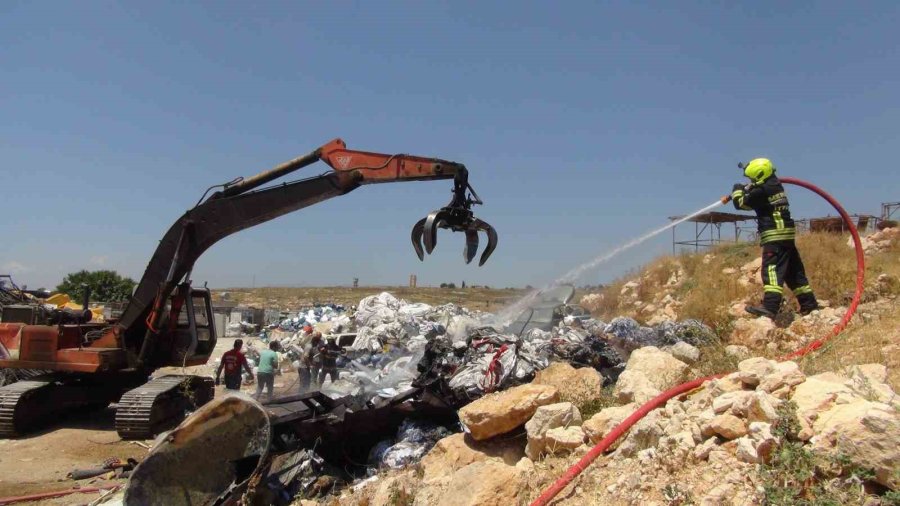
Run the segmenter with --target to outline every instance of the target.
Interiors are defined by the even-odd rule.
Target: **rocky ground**
[[[868,496],[868,504],[889,504],[900,484],[900,399],[886,382],[886,367],[876,363],[807,377],[794,362],[776,362],[755,356],[741,361],[738,370],[668,403],[638,422],[609,454],[600,458],[560,495],[554,504],[738,504],[787,503],[774,500],[793,486],[799,497],[805,494],[826,494],[842,499]],[[587,389],[593,371],[556,363],[534,382],[484,397],[459,410],[466,432],[442,439],[418,465],[373,479],[329,502],[333,504],[397,504],[434,505],[527,504],[652,393],[683,381],[692,365],[663,350],[646,348],[632,354],[625,371],[632,379],[628,385],[617,384],[614,393],[621,406],[607,407],[587,416],[578,409],[602,401],[600,390]],[[807,458],[819,470],[804,479],[795,477],[792,460]],[[594,399],[584,397],[588,390],[594,392]]]
[[[634,351],[614,388],[600,389],[595,371],[554,363],[530,383],[479,399],[458,412],[467,432],[442,439],[418,464],[399,471],[385,472],[322,502],[345,505],[437,505],[528,504],[639,405],[669,387],[692,378],[733,371],[651,412],[562,492],[551,504],[749,504],[900,504],[900,400],[894,392],[900,382],[900,344],[896,332],[900,318],[900,232],[888,228],[865,239],[867,278],[861,306],[845,332],[820,350],[795,362],[773,360],[829,334],[845,314],[852,292],[856,264],[841,238],[807,236],[800,241],[823,309],[803,318],[788,310],[777,322],[747,317],[742,308],[761,294],[759,251],[751,245],[728,246],[704,255],[662,259],[633,278],[581,298],[581,303],[603,318],[627,314],[647,326],[684,318],[699,318],[716,328],[721,342],[698,349],[684,343],[664,349],[647,347]]]

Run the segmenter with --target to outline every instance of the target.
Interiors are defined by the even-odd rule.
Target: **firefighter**
[[[762,249],[762,264],[761,273],[764,290],[762,304],[758,306],[748,306],[744,309],[749,313],[774,319],[782,303],[785,283],[792,291],[800,304],[800,314],[805,315],[819,308],[816,298],[806,276],[803,264],[795,243],[796,230],[790,214],[788,199],[781,183],[775,174],[776,170],[770,159],[757,158],[746,164],[738,164],[750,182],[749,186],[738,182],[733,187],[732,198],[735,209],[756,211],[758,225],[758,232]]]

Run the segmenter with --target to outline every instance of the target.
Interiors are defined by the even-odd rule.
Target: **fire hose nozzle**
[[[732,199],[731,195],[724,195],[726,196],[722,196],[720,200],[722,204],[726,204],[732,200]]]

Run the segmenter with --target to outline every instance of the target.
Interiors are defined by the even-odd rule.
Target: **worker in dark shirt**
[[[339,378],[336,362],[342,351],[340,346],[336,342],[335,336],[331,335],[326,338],[326,343],[319,348],[322,359],[322,368],[319,377],[319,386],[323,385],[326,376],[330,376],[331,382],[335,382]]]
[[[774,319],[781,307],[785,283],[792,290],[800,305],[800,314],[806,315],[819,308],[816,298],[807,278],[803,264],[795,243],[796,229],[790,213],[788,200],[783,186],[775,174],[775,167],[769,159],[757,158],[746,164],[738,164],[744,171],[744,175],[750,179],[750,184],[735,183],[731,196],[735,208],[741,210],[752,210],[757,214],[759,241],[762,248],[762,266],[761,271],[764,293],[761,305],[745,307],[749,313]]]
[[[223,354],[219,367],[216,374],[216,385],[220,384],[220,377],[224,368],[225,373],[225,388],[229,390],[240,390],[241,382],[241,368],[243,367],[246,372],[252,376],[253,372],[245,356],[241,351],[243,344],[242,339],[236,339],[233,345],[233,349],[228,351]]]

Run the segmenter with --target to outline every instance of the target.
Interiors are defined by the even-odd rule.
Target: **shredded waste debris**
[[[503,326],[494,315],[450,304],[436,306],[407,302],[385,292],[362,299],[352,315],[341,307],[326,306],[307,311],[264,330],[258,338],[263,344],[277,339],[286,357],[297,367],[314,334],[312,328],[323,323],[331,323],[326,339],[334,336],[343,350],[337,360],[339,378],[307,391],[286,392],[296,398],[279,405],[288,422],[270,421],[283,447],[270,449],[269,463],[258,468],[242,489],[233,487],[230,493],[240,490],[255,494],[265,489],[269,503],[283,503],[293,497],[316,497],[348,484],[371,478],[381,469],[400,469],[418,462],[441,439],[462,430],[455,411],[488,393],[527,383],[553,362],[566,362],[577,368],[588,367],[599,371],[605,386],[616,382],[632,351],[647,346],[670,346],[681,341],[695,346],[716,339],[715,333],[699,321],[665,322],[648,328],[629,318],[617,318],[608,323],[581,314],[573,317],[569,301],[571,291],[554,303],[551,296],[538,297],[542,316],[539,324],[534,324],[530,313],[513,324]],[[381,429],[376,435],[374,428],[361,458],[334,461],[334,428],[369,427],[376,416]],[[331,404],[322,414],[301,422],[291,414],[292,402],[314,407]],[[324,430],[315,447],[302,440],[314,430]],[[247,351],[249,361],[258,362],[258,343],[250,341]],[[429,417],[429,406],[444,417]],[[325,424],[329,429],[311,429],[313,423]]]

